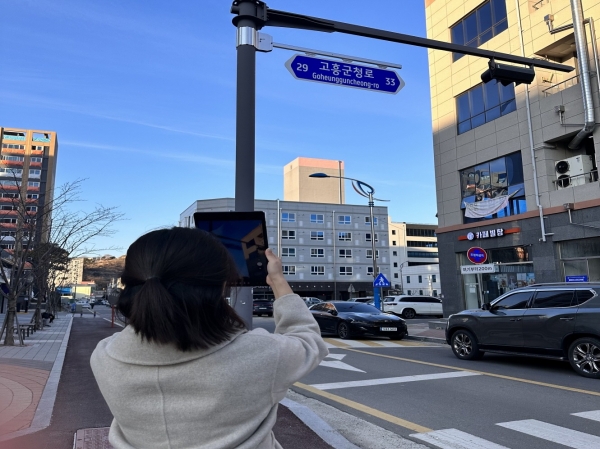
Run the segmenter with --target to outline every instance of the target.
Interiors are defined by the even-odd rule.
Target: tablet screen
[[[266,225],[264,212],[260,211],[253,212],[200,212],[193,214],[196,228],[209,232],[219,239],[227,249],[235,261],[240,278],[238,284],[242,286],[266,286],[267,262],[265,251],[267,247]]]

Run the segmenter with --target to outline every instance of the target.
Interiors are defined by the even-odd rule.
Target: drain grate
[[[75,440],[74,449],[113,449],[108,440],[109,427],[105,427],[103,428],[90,428],[78,430],[75,435]]]

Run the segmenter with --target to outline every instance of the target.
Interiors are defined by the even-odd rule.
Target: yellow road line
[[[368,346],[380,348],[385,346],[381,345],[375,341],[366,340],[362,340],[359,342],[363,343]]]
[[[411,359],[364,351],[358,349],[348,348],[347,350],[374,356],[393,359],[413,363],[443,368],[477,373],[483,375],[529,384],[551,388],[568,391],[592,395],[596,396],[600,396],[600,392],[591,391],[542,382],[535,381],[509,376],[492,373],[476,370],[457,367],[429,362],[420,361]]]
[[[432,429],[425,427],[397,417],[381,411],[331,393],[326,392],[305,384],[299,382],[295,382],[294,386],[301,388],[314,394],[328,399],[364,413],[416,432],[421,433],[431,432]]]
[[[336,346],[340,348],[346,349],[350,347],[351,346],[341,342],[340,342],[330,338],[324,338],[323,340],[327,343]]]

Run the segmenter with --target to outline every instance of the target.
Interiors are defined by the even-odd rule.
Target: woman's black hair
[[[225,299],[228,288],[237,278],[235,263],[226,248],[215,238],[207,232],[190,228],[175,227],[150,232],[137,239],[128,249],[121,281],[125,285],[117,303],[117,310],[127,318],[128,322],[143,339],[161,344],[174,344],[179,350],[188,351],[201,348],[205,349],[225,341],[245,327],[243,321]]]

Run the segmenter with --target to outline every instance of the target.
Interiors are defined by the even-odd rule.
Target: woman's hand
[[[266,249],[265,254],[268,260],[267,270],[268,274],[266,280],[273,290],[276,299],[282,296],[293,293],[288,283],[283,274],[282,264],[280,258],[275,255],[270,248]]]

